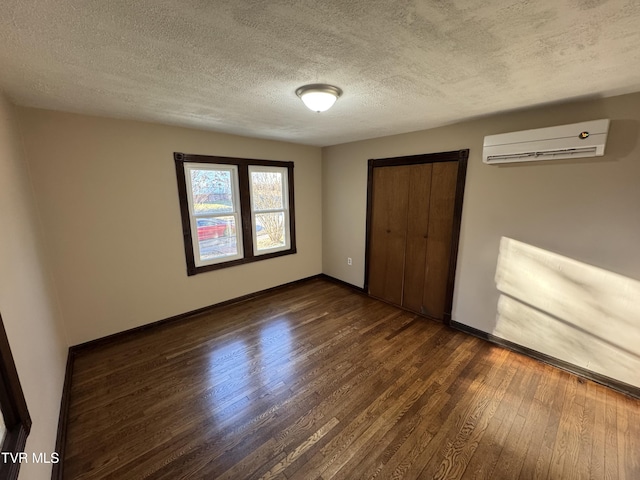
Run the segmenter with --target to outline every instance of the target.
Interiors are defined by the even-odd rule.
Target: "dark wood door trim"
[[[469,149],[461,150],[415,155],[377,159],[370,159],[369,162],[373,167],[382,167],[393,166],[410,165],[441,162],[459,161],[464,154],[468,158]]]
[[[366,224],[364,283],[363,291],[369,293],[369,282],[371,243],[372,204],[373,196],[373,174],[374,168],[442,162],[458,161],[458,165],[451,247],[445,304],[444,320],[446,324],[450,324],[453,299],[456,265],[461,224],[462,209],[469,149],[453,151],[377,159],[368,160],[367,191]]]
[[[15,455],[24,453],[27,438],[31,430],[32,422],[21,385],[5,328],[1,316],[0,319],[0,413],[3,417],[5,427],[4,440],[0,439],[3,453]],[[0,465],[0,480],[14,480],[18,478],[21,462],[2,459],[4,460]]]
[[[459,151],[460,155],[458,162],[458,171],[454,209],[449,270],[444,318],[447,325],[451,325],[455,276],[459,244],[464,191],[465,187],[467,165],[469,149]]]

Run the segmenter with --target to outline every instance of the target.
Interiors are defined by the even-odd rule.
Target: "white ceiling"
[[[321,146],[429,128],[472,117],[575,97],[604,96],[640,91],[640,0],[489,0],[483,1],[347,0],[2,0],[0,6],[0,88],[18,105],[172,124]],[[331,83],[344,89],[344,95],[331,110],[320,115],[307,110],[294,93],[300,85],[319,82]]]

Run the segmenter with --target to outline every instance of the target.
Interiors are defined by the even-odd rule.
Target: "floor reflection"
[[[260,331],[259,354],[261,376],[265,385],[271,384],[275,381],[282,381],[286,383],[291,379],[291,375],[293,371],[293,365],[291,360],[292,348],[291,326],[289,322],[284,316],[267,324]]]
[[[217,348],[211,352],[208,360],[209,402],[213,416],[220,423],[231,423],[235,415],[251,404],[252,400],[272,394],[275,390],[285,388],[285,384],[292,378],[294,367],[291,360],[292,346],[291,326],[287,318],[281,317],[270,321],[245,333],[245,338],[235,340]]]
[[[209,367],[208,374],[210,385],[209,394],[211,410],[217,421],[223,424],[228,421],[232,421],[234,415],[247,406],[246,391],[250,387],[251,377],[249,373],[250,359],[247,344],[244,340],[237,340],[221,346],[212,351],[209,357]]]

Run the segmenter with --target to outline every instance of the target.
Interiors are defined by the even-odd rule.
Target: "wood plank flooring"
[[[324,279],[315,279],[147,332],[79,354],[74,363],[64,469],[66,479],[417,479],[640,479],[640,402],[578,377],[357,293]]]

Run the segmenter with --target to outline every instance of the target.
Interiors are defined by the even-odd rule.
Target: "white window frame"
[[[289,202],[288,169],[285,167],[277,167],[253,165],[249,165],[248,169],[249,179],[249,188],[251,200],[251,211],[252,233],[254,256],[258,256],[275,252],[287,250],[291,248],[290,231],[290,217]],[[280,173],[282,180],[282,189],[281,194],[283,201],[283,208],[274,209],[256,210],[254,203],[253,176],[252,172],[265,172]],[[280,213],[281,211],[284,215],[285,245],[262,250],[258,250],[257,239],[257,222],[256,217],[258,214],[271,213]]]
[[[242,240],[243,236],[242,220],[239,190],[238,168],[236,165],[222,164],[198,163],[186,163],[184,164],[185,170],[185,177],[187,188],[187,198],[189,209],[191,236],[193,248],[195,266],[199,267],[232,261],[244,258],[244,252]],[[231,185],[234,211],[216,214],[208,213],[196,213],[193,201],[193,194],[192,179],[191,172],[195,170],[229,171],[231,174]],[[207,260],[201,260],[200,243],[198,239],[197,219],[211,219],[231,216],[235,218],[235,231],[237,251],[237,255],[229,255]]]

